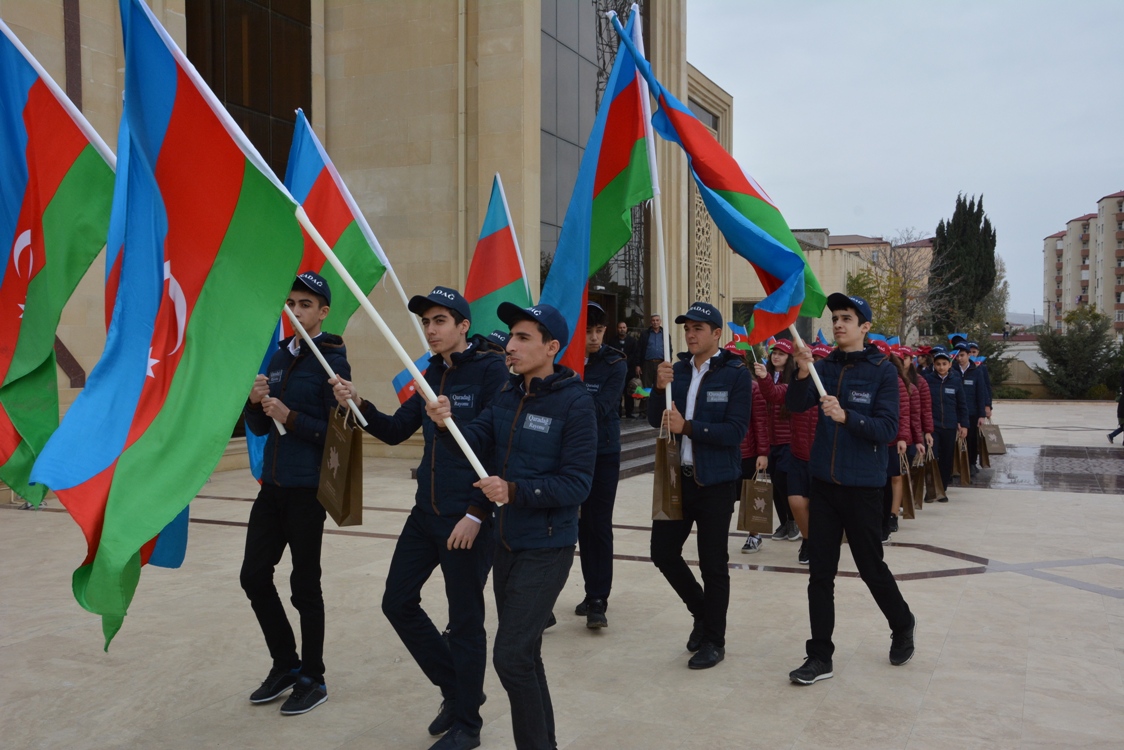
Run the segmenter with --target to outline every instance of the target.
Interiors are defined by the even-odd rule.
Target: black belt
[[[682,476],[689,478],[694,477],[695,473],[693,465],[682,465],[681,470]]]

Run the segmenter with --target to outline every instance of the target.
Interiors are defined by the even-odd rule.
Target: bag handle
[[[899,453],[899,469],[902,474],[908,477],[910,474],[909,470],[910,466],[909,459],[907,454]]]
[[[671,438],[670,427],[670,415],[668,410],[664,410],[661,415],[661,421],[657,439],[669,440]]]
[[[759,481],[772,484],[771,478],[767,470],[756,470],[753,477],[752,481],[757,482]]]

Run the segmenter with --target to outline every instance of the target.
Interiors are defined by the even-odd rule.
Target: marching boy
[[[320,561],[325,510],[316,498],[329,413],[337,404],[325,371],[297,334],[282,341],[270,362],[267,376],[258,374],[244,410],[246,427],[256,435],[267,435],[260,491],[251,508],[240,580],[262,629],[273,663],[268,675],[249,700],[256,704],[271,702],[292,688],[280,711],[284,716],[306,713],[327,700],[323,658],[325,623]],[[286,302],[334,370],[342,377],[351,377],[344,344],[339,336],[320,332],[330,308],[331,292],[324,279],[312,271],[298,275]],[[274,569],[288,545],[292,559],[291,600],[300,615],[301,651],[298,657],[294,635],[273,581]],[[274,420],[285,426],[285,436],[274,429]]]
[[[914,656],[914,618],[883,559],[882,534],[882,496],[886,481],[887,445],[898,432],[899,385],[897,368],[875,347],[864,343],[871,326],[871,310],[865,299],[835,293],[827,297],[837,349],[814,365],[812,352],[804,346],[795,354],[799,369],[786,394],[787,408],[795,414],[814,408],[820,411],[809,464],[811,475],[808,549],[810,564],[808,591],[811,637],[807,642],[805,663],[788,675],[793,683],[807,685],[833,676],[834,585],[844,532],[861,577],[889,623],[892,633],[889,661],[895,666],[904,665]],[[829,394],[820,398],[809,377],[813,365]]]

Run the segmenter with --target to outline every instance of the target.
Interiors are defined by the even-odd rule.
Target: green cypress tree
[[[996,233],[983,208],[983,196],[965,199],[963,194],[958,194],[952,218],[939,222],[935,233],[930,271],[929,292],[932,300],[934,331],[945,332],[971,327],[976,321],[980,305],[994,287],[996,275],[995,253]]]

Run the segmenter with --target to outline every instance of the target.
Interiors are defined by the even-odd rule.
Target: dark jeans
[[[969,415],[967,443],[970,467],[975,470],[979,457],[978,442],[979,429],[978,424],[981,415]]]
[[[326,512],[316,498],[317,488],[283,488],[263,483],[250,512],[240,582],[250,601],[264,636],[275,667],[290,669],[300,666],[301,674],[321,684],[324,677],[323,650],[325,618],[321,584],[321,545]],[[288,544],[293,564],[290,578],[291,602],[300,615],[301,637],[301,656],[297,654],[295,638],[273,580],[275,567],[281,558]]]
[[[812,478],[809,514],[810,533],[807,550],[810,561],[808,592],[811,637],[806,644],[807,655],[830,663],[834,650],[832,636],[835,622],[834,603],[834,580],[837,574],[842,538],[844,531],[861,578],[870,591],[893,631],[905,630],[911,623],[911,614],[889,569],[883,561],[883,547],[881,543],[882,487],[865,488],[835,485]]]
[[[456,702],[455,720],[473,734],[478,733],[483,723],[479,714],[487,657],[483,587],[487,577],[493,544],[491,520],[485,519],[471,549],[448,550],[447,541],[459,519],[429,515],[415,507],[411,512],[400,535],[391,561],[382,602],[383,612],[427,678],[441,690],[443,698]],[[448,607],[450,629],[448,645],[421,605],[421,589],[439,564],[442,570]]]
[[[564,586],[573,562],[574,547],[534,549],[513,552],[498,544],[495,549],[493,580],[498,619],[492,662],[510,701],[514,740],[518,750],[551,750],[556,747],[554,714],[541,655],[542,636],[558,596]]]
[[[620,470],[620,452],[597,456],[590,494],[581,506],[578,527],[578,534],[581,568],[585,584],[585,594],[588,599],[608,599],[611,590],[613,571],[613,538],[612,519]]]
[[[728,538],[734,503],[739,496],[739,480],[702,487],[697,485],[693,477],[683,477],[682,505],[684,518],[680,520],[657,520],[652,523],[651,559],[685,604],[692,615],[703,624],[705,638],[716,646],[724,647],[730,584]],[[696,579],[683,557],[683,546],[690,534],[692,525],[697,525],[697,546],[702,586]]]
[[[774,506],[781,524],[785,524],[793,519],[788,499],[789,494],[787,474],[790,457],[790,448],[788,444],[771,446],[770,450],[768,471],[772,481]]]
[[[956,447],[956,428],[935,428],[934,433],[934,442],[940,474],[946,490],[949,488],[952,476],[952,470]]]

